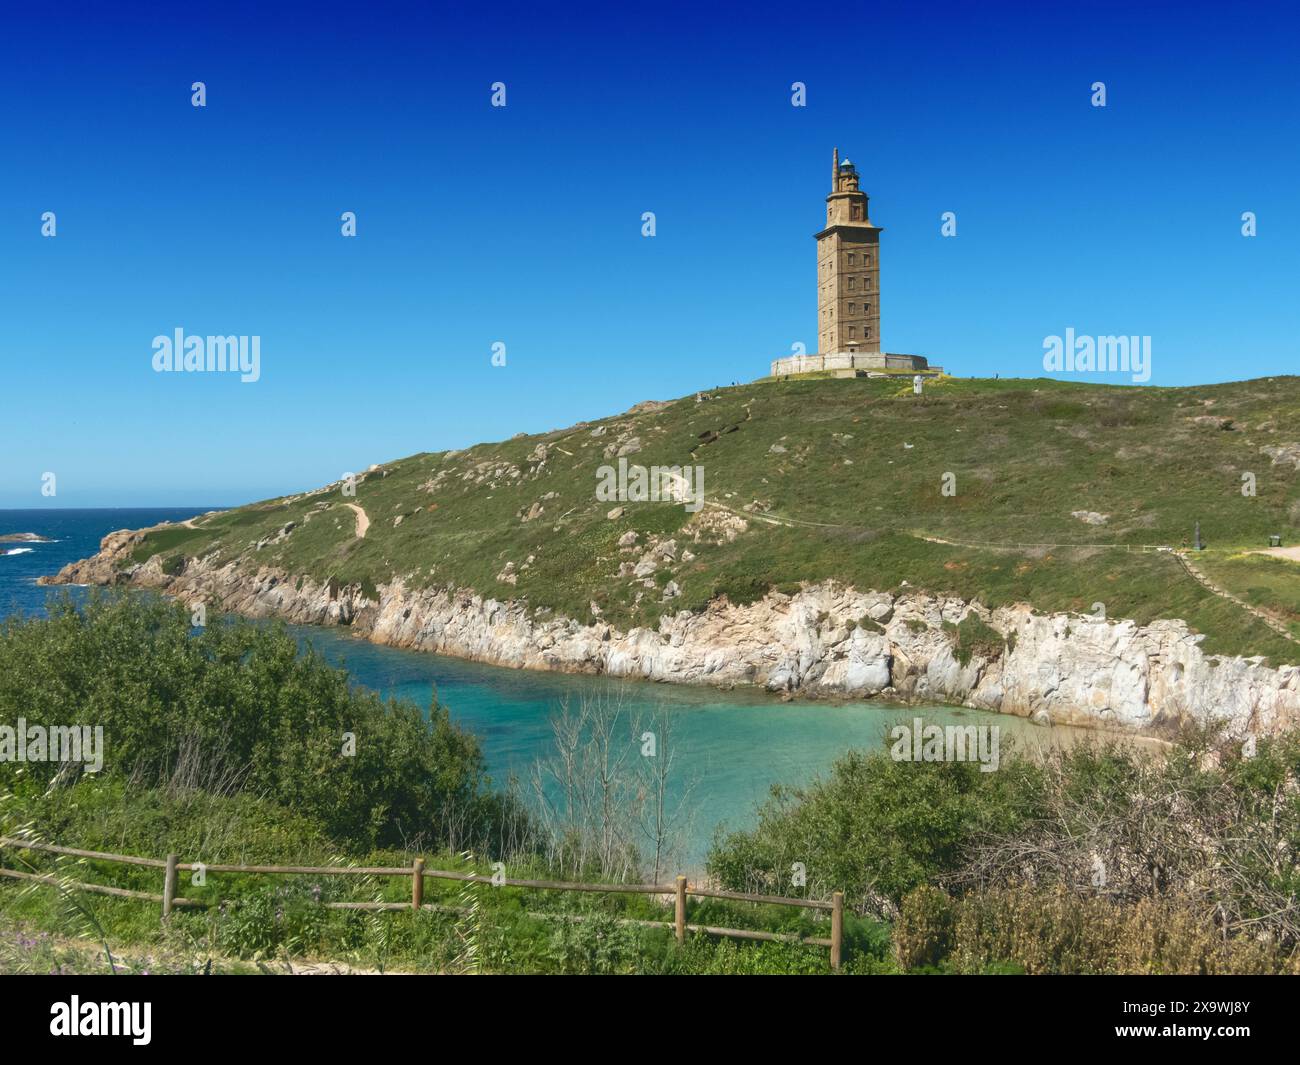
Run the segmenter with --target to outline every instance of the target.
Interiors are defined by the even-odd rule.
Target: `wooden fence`
[[[673,928],[678,943],[684,943],[687,932],[749,940],[788,942],[829,948],[831,969],[839,971],[842,961],[843,937],[843,892],[835,891],[829,901],[762,895],[691,886],[685,875],[678,875],[673,885],[599,884],[493,877],[480,874],[426,869],[424,858],[416,858],[410,867],[361,867],[215,864],[180,862],[176,854],[169,854],[165,860],[78,849],[0,836],[0,846],[164,870],[162,895],[96,884],[69,882],[53,875],[30,873],[0,867],[0,876],[57,886],[66,885],[86,892],[160,903],[164,921],[176,907],[208,907],[210,903],[178,895],[178,872],[200,870],[206,873],[339,876],[355,875],[409,877],[411,881],[411,902],[321,902],[325,908],[352,910],[381,910],[430,909],[463,913],[458,908],[424,902],[424,882],[426,878],[542,890],[670,896],[674,897],[674,920],[670,922],[617,918],[620,923],[646,927]],[[795,907],[831,912],[830,938],[692,924],[687,923],[687,901],[690,896]],[[533,912],[529,916],[547,919],[583,920],[585,916]]]

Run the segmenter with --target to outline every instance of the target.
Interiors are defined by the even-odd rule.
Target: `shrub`
[[[730,889],[788,895],[790,867],[801,861],[809,872],[808,894],[825,897],[834,889],[844,889],[847,904],[858,911],[890,914],[907,892],[956,867],[976,835],[1002,825],[1013,831],[1032,810],[1033,767],[1024,761],[1004,758],[998,773],[981,773],[976,763],[894,762],[885,752],[851,752],[835,764],[829,776],[803,788],[774,788],[772,797],[759,812],[759,825],[751,831],[734,833],[715,841],[708,858],[708,869]]]
[[[297,880],[282,880],[277,883],[268,884],[236,901],[222,906],[219,920],[214,921],[216,943],[221,951],[235,957],[267,960],[281,956],[290,957],[310,952],[320,946],[329,912],[320,906],[311,889]]]
[[[102,725],[105,778],[129,779],[138,787],[257,794],[313,820],[341,844],[356,850],[389,845],[477,845],[498,854],[506,837],[526,833],[526,819],[513,798],[492,792],[477,739],[452,723],[447,709],[432,699],[427,714],[411,701],[384,702],[374,693],[351,688],[347,674],[300,648],[282,627],[217,620],[193,636],[185,607],[141,595],[95,594],[79,609],[66,599],[53,605],[48,619],[9,618],[0,627],[0,722],[13,724],[20,715],[44,725]],[[44,788],[59,769],[57,762],[25,764],[27,787]],[[15,762],[0,766],[0,781],[19,782]],[[345,751],[345,733],[355,738],[355,753]]]
[[[1048,890],[1035,890],[1023,886],[973,893],[948,905],[951,919],[948,963],[958,972],[980,973],[1009,963],[1030,974],[1259,974],[1286,971],[1286,953],[1271,942],[1244,935],[1226,936],[1208,915],[1201,914],[1195,900],[1180,898],[1145,899],[1131,905],[1096,897],[1082,898],[1059,887]],[[932,955],[916,949],[903,953],[919,936],[909,931],[909,937],[897,943],[901,965],[933,964]],[[925,905],[942,914],[941,903],[929,902]]]
[[[984,622],[974,611],[969,611],[959,624],[944,623],[944,630],[954,637],[954,654],[961,666],[968,665],[972,657],[977,656],[987,661],[993,660],[1002,654],[1005,642],[1003,636]]]
[[[937,965],[947,956],[951,948],[955,918],[953,903],[945,893],[931,886],[922,886],[915,889],[904,898],[894,930],[894,943],[896,958],[904,970]]]
[[[771,583],[768,579],[745,573],[723,573],[717,578],[713,585],[711,596],[714,599],[725,596],[732,605],[739,606],[749,605],[763,598],[768,593]]]

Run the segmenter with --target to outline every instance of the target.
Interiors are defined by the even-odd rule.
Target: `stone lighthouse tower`
[[[807,355],[801,342],[791,345],[796,353],[771,361],[771,376],[833,371],[838,376],[875,376],[897,374],[939,376],[943,369],[930,365],[924,356],[884,352],[880,335],[880,227],[872,224],[868,215],[868,196],[860,189],[858,172],[850,161],[840,162],[838,148],[833,151],[832,190],[826,198],[826,227],[815,234],[817,252],[818,353]]]
[[[827,203],[826,227],[816,234],[818,263],[818,345],[820,353],[880,353],[879,235],[883,230],[870,222],[868,214],[868,196],[859,189],[859,176],[853,164],[846,160],[841,164],[837,147],[833,154],[833,185]]]

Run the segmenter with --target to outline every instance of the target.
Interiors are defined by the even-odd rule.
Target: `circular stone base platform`
[[[777,376],[834,370],[863,371],[875,371],[893,373],[918,373],[937,374],[942,373],[942,367],[931,367],[925,357],[915,355],[888,353],[842,353],[798,355],[775,359],[771,364],[771,376]]]

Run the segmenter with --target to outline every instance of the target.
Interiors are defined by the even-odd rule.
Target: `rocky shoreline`
[[[1146,625],[1067,614],[1038,615],[1024,604],[989,610],[977,603],[919,594],[864,592],[826,581],[791,595],[774,592],[749,606],[715,602],[705,610],[666,616],[657,629],[620,630],[603,622],[587,625],[565,618],[538,618],[527,605],[454,589],[408,588],[398,579],[368,597],[355,585],[342,587],[263,566],[254,572],[214,559],[187,559],[177,573],[164,573],[158,556],[137,564],[129,556],[147,530],[111,532],[93,558],[70,564],[43,584],[130,584],[251,617],[277,617],[294,623],[347,626],[374,643],[461,657],[495,665],[725,687],[750,685],[807,696],[937,702],[1029,717],[1038,722],[1159,734],[1190,724],[1221,724],[1230,737],[1276,734],[1300,723],[1300,666],[1271,667],[1256,659],[1205,654],[1183,621],[1169,620]],[[955,627],[973,615],[1002,642],[961,649]]]

